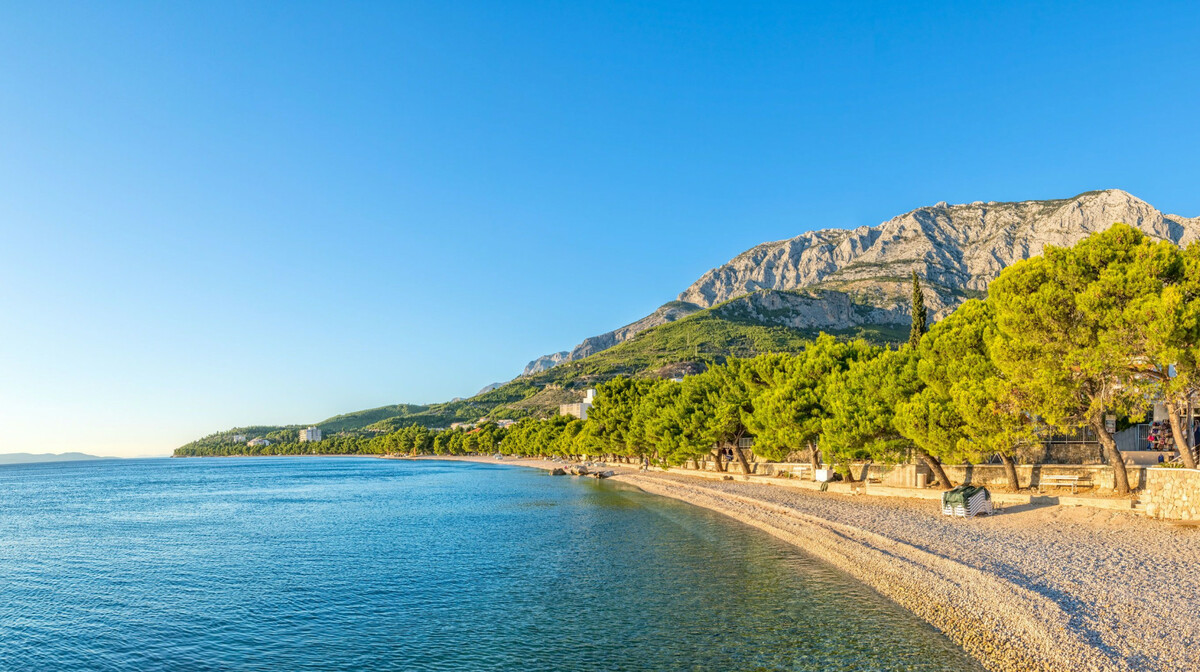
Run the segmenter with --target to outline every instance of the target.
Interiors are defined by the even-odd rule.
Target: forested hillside
[[[517,419],[524,417],[546,417],[557,411],[558,405],[580,399],[585,389],[620,375],[636,377],[669,377],[702,371],[710,364],[723,362],[732,357],[748,357],[771,352],[798,353],[819,331],[782,325],[795,322],[796,311],[786,311],[773,315],[749,312],[758,310],[751,297],[744,297],[641,332],[629,340],[591,356],[527,376],[522,376],[497,388],[467,399],[428,405],[392,405],[339,415],[314,424],[329,438],[337,435],[368,436],[389,433],[410,425],[444,429],[454,422],[471,422],[482,418]],[[176,454],[234,454],[246,452],[244,442],[232,440],[234,436],[261,437],[277,443],[293,442],[303,425],[241,427],[215,433],[181,447]],[[865,325],[837,333],[845,337],[863,338],[874,343],[900,343],[906,336],[905,330],[891,325]]]

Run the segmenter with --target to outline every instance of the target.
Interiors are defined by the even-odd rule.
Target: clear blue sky
[[[514,376],[528,360],[644,316],[708,270],[754,244],[817,228],[868,225],[931,202],[1065,197],[1094,188],[1122,187],[1169,212],[1200,216],[1200,11],[1195,3],[938,4],[571,2],[529,3],[3,3],[0,18],[0,452],[77,450],[118,455],[162,454],[198,435],[240,424],[313,422],[340,412],[399,402],[438,402]]]

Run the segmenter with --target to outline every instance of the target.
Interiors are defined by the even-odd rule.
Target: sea
[[[886,671],[983,670],[965,652],[933,628],[851,577],[783,542],[718,514],[612,481],[563,477],[507,464],[347,457],[268,457],[116,460],[0,466],[0,670],[440,670],[587,671],[600,670],[855,670]]]

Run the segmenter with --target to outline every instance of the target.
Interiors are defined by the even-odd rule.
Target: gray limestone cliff
[[[1119,189],[1087,192],[1068,199],[950,205],[943,202],[903,214],[876,226],[816,230],[790,239],[760,244],[705,274],[672,301],[645,318],[614,331],[587,339],[571,351],[550,356],[554,364],[576,360],[615,345],[643,330],[747,295],[751,298],[724,308],[745,312],[744,319],[810,329],[842,330],[866,324],[907,324],[909,317],[910,274],[914,269],[921,278],[931,319],[940,319],[969,297],[983,297],[989,282],[1010,264],[1040,254],[1046,246],[1069,246],[1120,221],[1129,224],[1151,236],[1184,245],[1200,239],[1200,219],[1164,214],[1149,204]],[[547,356],[527,366],[526,374]]]
[[[915,269],[926,287],[927,304],[936,319],[942,317],[969,296],[982,296],[989,282],[1011,263],[1040,254],[1047,245],[1070,246],[1089,235],[1106,229],[1118,221],[1129,224],[1152,236],[1184,245],[1200,238],[1200,219],[1163,214],[1147,203],[1121,190],[1090,191],[1070,199],[998,203],[994,202],[953,205],[942,203],[908,212],[877,226],[849,230],[827,229],[804,234],[790,239],[758,245],[707,273],[679,295],[679,300],[707,307],[762,289],[822,288],[846,292],[862,302],[889,309],[908,304],[908,276]]]
[[[495,382],[485,386],[477,392],[475,396],[481,395],[496,389],[503,386],[506,382]]]
[[[800,289],[796,290],[760,290],[738,297],[712,308],[717,315],[727,320],[788,327],[805,330],[839,330],[871,325],[907,325],[910,321],[908,306],[879,307],[857,302],[850,294],[829,290]]]
[[[529,375],[543,371],[563,362],[578,360],[614,346],[649,328],[671,322],[701,310],[701,307],[681,301],[674,301],[661,306],[653,313],[637,321],[607,333],[587,338],[570,351],[565,351],[544,356],[530,362],[525,368],[522,375]]]
[[[560,363],[567,361],[571,351],[562,351],[556,353],[542,356],[528,363],[522,373],[522,375],[529,375],[541,372],[547,370]]]

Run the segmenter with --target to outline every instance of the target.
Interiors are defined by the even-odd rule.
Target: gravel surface
[[[787,540],[845,570],[940,628],[988,667],[997,670],[1200,670],[1200,535],[1200,530],[1155,521],[1132,514],[1072,507],[1010,507],[993,516],[967,519],[946,517],[930,501],[846,496],[731,481],[714,481],[654,472],[648,474],[628,473],[618,478],[649,491],[718,510]]]
[[[1200,528],[1166,523],[1123,512],[1064,506],[1009,506],[992,515],[966,519],[943,516],[934,501],[901,498],[839,495],[754,483],[713,480],[617,466],[617,479],[656,494],[673,497],[720,512],[779,537],[849,573],[941,629],[990,669],[1005,671],[1200,671]],[[504,460],[508,463],[545,468],[554,464],[536,460]]]

